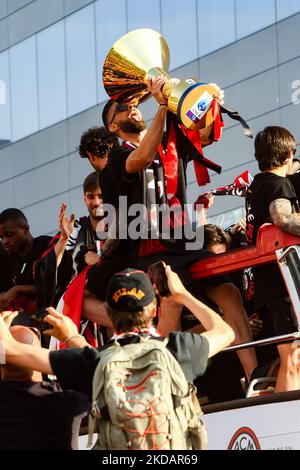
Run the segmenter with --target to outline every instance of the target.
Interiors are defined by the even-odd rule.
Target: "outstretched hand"
[[[212,206],[214,202],[214,198],[215,196],[210,192],[206,194],[207,202],[207,209],[211,207],[212,207]]]
[[[219,105],[223,105],[224,103],[224,90],[220,89],[220,87],[216,84],[214,83],[210,83],[208,84],[216,89],[216,91],[214,95],[215,100],[217,101]]]
[[[171,293],[172,297],[176,302],[181,303],[182,303],[182,298],[185,294],[186,296],[187,291],[181,281],[177,273],[173,272],[170,266],[168,264],[165,269],[165,272],[168,279],[168,286]]]
[[[5,341],[3,342],[9,341],[12,339],[11,335],[9,331],[9,327],[6,322],[2,315],[0,315],[0,341]],[[1,346],[0,348],[0,360],[1,358]],[[2,363],[4,363],[3,361]]]
[[[164,96],[162,92],[162,89],[164,85],[167,81],[168,80],[167,76],[163,75],[160,76],[153,79],[149,76],[147,80],[147,85],[149,90],[159,104],[166,104],[169,102],[168,101]]]
[[[62,203],[60,208],[59,219],[59,226],[61,234],[62,239],[69,239],[69,237],[73,231],[74,230],[75,214],[71,213],[70,219],[68,219],[66,214],[67,206],[66,204]]]
[[[257,313],[253,313],[249,318],[249,323],[250,327],[253,337],[257,336],[261,331],[263,326],[263,323],[261,319]]]
[[[231,227],[230,231],[233,235],[234,234],[238,233],[242,231],[246,231],[247,225],[246,220],[245,218],[241,218],[233,227]]]
[[[5,323],[8,328],[10,327],[12,322],[14,319],[19,313],[18,311],[2,311],[1,313],[0,311],[0,316],[1,316]]]

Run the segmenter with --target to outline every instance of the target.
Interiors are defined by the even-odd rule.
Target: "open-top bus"
[[[227,402],[202,406],[204,412],[208,435],[208,449],[213,450],[278,450],[293,450],[300,449],[300,391],[277,393],[270,393]],[[279,266],[290,297],[299,330],[300,320],[300,238],[288,234],[271,224],[264,224],[259,231],[256,246],[250,246],[234,250],[209,258],[200,261],[193,266],[193,273],[199,279],[240,270],[246,268],[276,261]],[[277,344],[284,341],[299,341],[300,335],[298,330],[292,334],[284,335],[227,348],[226,351],[232,351],[248,347],[262,347],[266,344],[273,343]]]

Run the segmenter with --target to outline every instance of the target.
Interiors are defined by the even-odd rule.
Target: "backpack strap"
[[[115,340],[112,346],[101,352],[100,360],[94,372],[92,388],[92,400],[91,409],[89,414],[88,427],[88,440],[87,447],[92,447],[93,443],[93,433],[94,435],[97,420],[101,417],[100,407],[96,399],[99,395],[101,390],[104,385],[104,367],[111,361],[105,358],[105,352],[114,348],[120,348],[121,346],[119,342]],[[99,381],[94,379],[99,378]]]
[[[93,444],[93,435],[95,431],[97,419],[101,417],[100,410],[98,404],[96,400],[97,395],[103,386],[104,380],[103,373],[101,373],[102,365],[100,360],[95,370],[93,379],[92,388],[92,402],[88,422],[88,439],[87,448],[91,448]],[[95,377],[99,377],[99,382],[96,382]]]

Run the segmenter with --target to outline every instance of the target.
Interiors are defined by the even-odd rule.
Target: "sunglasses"
[[[113,115],[109,125],[111,125],[113,122],[117,114],[117,113],[121,112],[128,111],[131,107],[126,104],[117,104]]]

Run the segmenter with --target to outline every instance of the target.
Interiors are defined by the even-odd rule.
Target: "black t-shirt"
[[[56,275],[56,259],[54,255],[51,263],[44,263],[43,272],[39,268],[39,274],[46,277],[44,281],[35,279],[34,270],[35,266],[38,270],[36,263],[49,248],[49,244],[53,237],[43,235],[33,239],[33,246],[30,252],[24,257],[17,255],[11,257],[10,265],[9,282],[11,286],[16,285],[36,285],[38,290],[34,300],[36,300],[38,309],[44,308],[49,305],[50,298],[52,299],[51,303],[55,305],[57,300],[62,294],[70,281],[73,272],[72,265],[72,258],[70,253],[65,252],[62,259]],[[50,284],[51,283],[54,291],[50,293]],[[45,297],[45,303],[43,300]],[[43,286],[44,290],[41,289]]]
[[[297,207],[297,198],[293,186],[288,178],[282,177],[269,172],[265,172],[256,175],[247,192],[246,201],[246,217],[247,221],[246,238],[248,244],[256,243],[258,229],[265,223],[272,223],[269,207],[271,202],[277,199],[288,199],[291,203],[294,211]],[[276,262],[253,268],[254,284],[255,308],[259,308],[271,300],[275,300],[286,296],[287,292],[280,272]]]
[[[89,406],[89,401],[85,394],[68,390],[62,391],[59,385],[46,382],[20,382],[0,381],[0,450],[24,449],[29,450],[62,449],[69,450],[77,448],[77,440],[82,417],[87,413]]]
[[[272,219],[270,214],[269,207],[270,203],[277,199],[281,198],[290,200],[293,208],[295,208],[297,201],[296,193],[293,186],[288,178],[282,177],[272,173],[267,172],[256,175],[247,192],[246,201],[247,225],[246,236],[248,244],[255,243],[258,230],[264,223],[272,223]]]
[[[92,226],[90,217],[83,216],[79,220],[75,220],[74,228],[73,232],[69,238],[67,246],[67,250],[70,254],[72,256],[74,273],[79,274],[87,265],[85,261],[85,256],[88,251],[92,251],[99,254],[98,252],[100,247],[100,240],[97,235],[97,231],[94,231]]]
[[[140,204],[143,202],[142,191],[142,184],[140,183],[141,173],[128,174],[126,170],[126,161],[132,150],[120,147],[112,152],[109,157],[108,164],[99,175],[99,180],[104,204],[110,204],[123,215],[119,219],[119,228],[122,234],[121,236],[122,240],[119,246],[114,252],[115,255],[124,255],[133,250],[137,249],[138,241],[130,238],[127,234],[127,228],[133,217],[127,217],[129,207],[135,204]]]
[[[48,236],[38,236],[40,237],[34,238],[32,250],[24,257],[17,255],[17,268],[14,274],[14,283],[17,285],[32,285],[35,283],[33,273],[33,266],[35,261],[40,258],[47,248],[50,241],[51,241],[52,237]]]
[[[50,352],[50,359],[51,366],[60,384],[63,389],[74,389],[86,394],[90,397],[92,396],[92,383],[95,370],[101,358],[101,351],[87,347],[82,349],[72,349]],[[174,356],[180,364],[188,381],[192,381],[205,372],[207,365],[209,349],[209,344],[206,338],[200,335],[189,333],[174,332],[170,334],[168,342],[166,347]],[[139,338],[137,335],[122,338],[118,340],[121,345],[139,342]],[[112,344],[111,341],[106,347]],[[162,338],[153,338],[159,340]]]
[[[295,191],[298,201],[300,201],[300,172],[289,175],[286,177],[291,181]]]
[[[12,255],[5,251],[1,242],[0,243],[0,293],[5,292],[10,289],[13,285],[12,277],[12,273],[16,270],[17,262],[16,255]]]
[[[148,219],[153,218],[153,208],[169,207],[170,203],[173,209],[177,203],[181,206],[181,211],[185,209],[186,199],[186,160],[180,158],[178,162],[178,178],[176,195],[169,201],[166,192],[166,182],[163,165],[158,153],[151,164],[146,170],[131,174],[126,171],[126,160],[134,148],[120,147],[110,154],[107,166],[100,174],[100,186],[103,193],[104,203],[108,203],[119,209],[121,214],[119,226],[123,233],[127,234],[123,239],[117,253],[124,254],[131,250],[138,250],[141,238],[155,240],[149,219],[146,224],[137,207],[142,204],[147,208]],[[192,228],[189,222],[187,212],[183,223],[183,215],[180,211],[175,217],[171,215],[172,223],[166,222],[170,219],[167,213],[158,211],[157,215],[158,221],[158,229],[157,237],[168,252],[178,252],[184,250],[187,235],[190,242],[193,238]],[[137,231],[144,234],[133,239],[132,233],[127,233],[128,226],[134,219],[137,226]],[[181,237],[174,233],[173,223],[177,228],[185,224],[185,230],[181,231]],[[131,214],[127,214],[130,207],[135,207]],[[140,225],[136,221],[137,217],[141,221]],[[124,218],[125,214],[129,216]]]
[[[127,196],[127,205],[129,208],[130,205],[143,202],[142,190],[140,182],[141,182],[141,177],[140,172],[129,174],[126,170],[126,162],[129,155],[134,149],[131,149],[119,147],[112,152],[109,157],[108,163],[106,168],[111,177],[113,183],[115,188],[116,188],[118,197],[123,196]],[[110,202],[115,203],[116,199],[114,199]],[[108,196],[111,198],[111,195]]]

